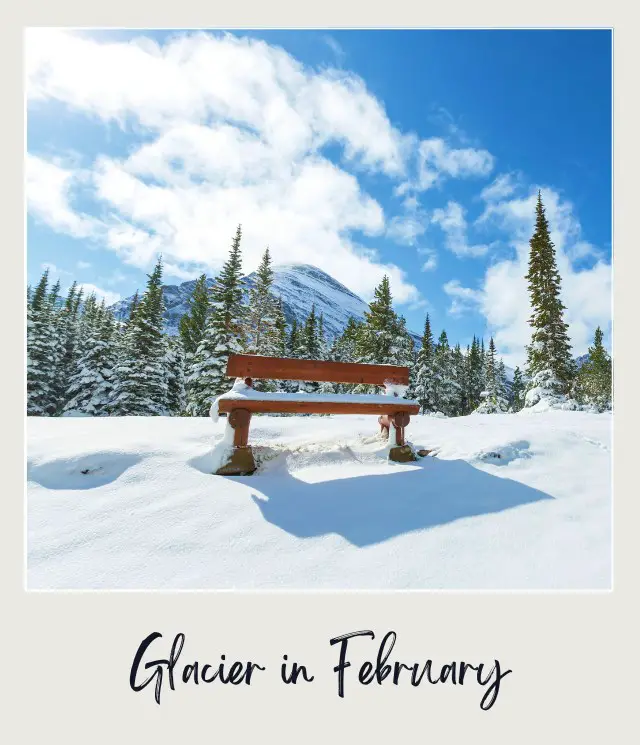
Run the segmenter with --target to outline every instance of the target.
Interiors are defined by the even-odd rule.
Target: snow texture
[[[28,499],[27,536],[28,588],[172,589],[177,588],[316,588],[587,589],[611,587],[611,413],[551,411],[534,415],[501,414],[448,418],[414,416],[406,434],[415,447],[435,452],[407,465],[390,462],[374,416],[292,417],[255,416],[250,434],[259,471],[247,478],[211,475],[225,444],[222,422],[214,427],[208,418],[168,417],[28,417]]]

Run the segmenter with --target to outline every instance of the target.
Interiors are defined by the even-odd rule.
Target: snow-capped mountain
[[[275,295],[282,298],[284,313],[289,325],[295,319],[300,323],[304,322],[314,303],[317,315],[322,312],[325,332],[330,338],[342,332],[350,317],[361,321],[368,306],[366,302],[328,274],[316,267],[306,264],[275,265],[272,290]],[[164,285],[164,295],[166,307],[165,316],[165,331],[171,335],[177,335],[180,319],[189,310],[189,301],[194,289],[195,279],[176,285]],[[117,318],[123,320],[128,318],[132,296],[111,306]],[[246,277],[247,292],[256,276],[252,273]],[[210,287],[214,280],[209,278],[207,281]],[[419,342],[419,335],[413,334],[415,340]]]

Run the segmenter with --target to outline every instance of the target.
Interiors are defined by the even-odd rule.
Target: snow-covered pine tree
[[[225,375],[229,355],[241,353],[244,347],[244,321],[242,261],[240,247],[242,235],[240,224],[233,240],[229,256],[210,291],[210,302],[211,306],[204,335],[197,348],[187,381],[188,400],[187,405],[187,412],[193,416],[207,416],[213,399],[228,390],[233,382]]]
[[[186,401],[185,376],[185,359],[183,343],[181,336],[175,337],[170,337],[166,336],[165,339],[166,350],[165,355],[165,366],[167,377],[167,408],[170,414],[174,416],[179,416],[184,412]]]
[[[335,338],[329,356],[330,360],[346,362],[358,362],[358,340],[362,325],[359,321],[356,321],[353,317],[349,317],[347,324],[341,334]],[[343,393],[352,392],[354,388],[354,384],[337,384],[335,387],[337,393]]]
[[[505,412],[508,407],[507,402],[501,394],[501,386],[499,378],[499,363],[496,357],[496,347],[492,336],[488,348],[486,355],[485,376],[485,388],[482,394],[482,401],[475,411],[479,413],[489,414]]]
[[[481,395],[484,389],[484,351],[475,335],[474,335],[467,359],[467,383],[468,387],[467,402],[467,409],[465,413],[469,413],[477,408],[481,401]]]
[[[186,361],[189,361],[193,357],[204,334],[209,308],[209,294],[206,274],[202,274],[196,281],[189,303],[189,310],[180,318],[179,332]]]
[[[457,387],[454,409],[454,415],[458,416],[466,414],[468,404],[467,395],[468,385],[467,380],[465,358],[463,354],[459,343],[457,343],[451,353],[454,379]]]
[[[279,340],[276,326],[277,302],[271,291],[273,282],[273,273],[269,248],[267,247],[257,270],[254,283],[249,293],[248,306],[246,313],[245,335],[246,341],[246,353],[268,356],[276,356]]]
[[[385,274],[380,284],[374,289],[374,297],[365,313],[365,318],[359,340],[360,346],[358,352],[361,362],[371,364],[393,364],[392,350],[394,343],[394,334],[397,324],[396,314],[393,310],[389,279]]]
[[[275,315],[276,345],[275,350],[276,356],[283,357],[287,357],[287,348],[288,344],[287,327],[286,319],[283,306],[282,298],[279,296],[276,304]]]
[[[316,315],[315,304],[312,304],[311,310],[299,335],[299,342],[296,357],[301,359],[314,360],[320,359],[320,342],[318,334],[318,316]],[[299,381],[297,389],[311,393],[319,391],[320,385],[317,381]]]
[[[320,360],[330,360],[330,346],[324,330],[324,320],[323,315],[321,312],[318,318],[318,355]],[[328,394],[332,394],[336,393],[337,384],[326,381],[320,383],[318,389],[318,393]]]
[[[62,345],[62,351],[54,386],[58,414],[63,411],[68,400],[67,395],[71,377],[74,371],[78,356],[77,352],[79,339],[78,332],[80,313],[80,305],[82,301],[83,289],[78,290],[77,283],[75,280],[70,287],[63,307],[58,314],[57,323],[57,333]]]
[[[64,408],[65,412],[77,412],[93,416],[105,416],[111,412],[111,402],[113,397],[116,357],[116,348],[114,342],[116,330],[115,320],[111,311],[106,308],[104,300],[99,306],[92,294],[85,304],[80,330],[80,339],[78,345],[78,356],[70,377],[66,403]]]
[[[150,416],[167,414],[167,376],[165,366],[165,343],[163,333],[163,317],[164,305],[162,283],[162,262],[160,258],[148,279],[147,286],[139,304],[119,340],[118,360],[116,366],[115,386],[112,406],[113,412],[118,415],[127,415]]]
[[[292,358],[296,358],[300,347],[300,335],[301,331],[296,318],[294,317],[292,321],[287,340],[287,357]]]
[[[454,416],[459,394],[453,363],[452,352],[449,346],[447,334],[443,329],[434,351],[434,398],[433,402],[434,410],[449,416]]]
[[[531,342],[527,349],[527,374],[529,378],[524,405],[531,408],[543,399],[553,406],[561,406],[567,403],[567,398],[575,373],[575,367],[571,354],[571,346],[564,317],[565,306],[561,302],[561,280],[556,263],[554,245],[551,240],[547,219],[539,190],[537,202],[535,231],[530,241],[529,267],[527,276],[532,312],[529,323],[532,328]]]
[[[588,350],[588,357],[578,372],[577,381],[577,388],[580,401],[600,411],[605,411],[611,409],[612,401],[612,361],[603,344],[603,333],[600,327],[596,327],[593,344]]]
[[[511,388],[511,397],[510,395],[511,407],[515,413],[519,411],[524,407],[524,395],[525,387],[521,371],[519,367],[516,367],[514,371],[514,375]]]
[[[27,311],[27,414],[34,416],[49,416],[54,414],[56,410],[55,378],[59,363],[60,352],[55,325],[55,312],[48,289],[49,270],[46,269],[31,296]]]
[[[503,360],[501,357],[497,366],[497,382],[499,399],[503,402],[504,409],[508,411],[509,405],[509,399],[510,393],[507,379],[506,368]]]

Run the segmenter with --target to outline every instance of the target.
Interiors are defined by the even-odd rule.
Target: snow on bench
[[[415,459],[412,449],[405,444],[404,431],[410,420],[410,415],[419,413],[419,402],[402,398],[408,389],[409,371],[406,367],[278,358],[249,355],[231,355],[227,367],[227,376],[237,378],[231,390],[215,399],[210,410],[210,417],[216,422],[220,413],[228,413],[228,424],[233,430],[233,443],[228,460],[215,472],[222,475],[245,475],[255,471],[256,466],[248,440],[249,425],[252,413],[343,414],[378,414],[382,432],[388,437],[390,429],[394,428],[396,444],[389,451],[390,459],[402,462]],[[384,388],[384,394],[342,394],[267,392],[256,391],[253,387],[253,377],[261,379],[288,380],[376,385]]]

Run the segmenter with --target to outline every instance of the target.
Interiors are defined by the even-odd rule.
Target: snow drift
[[[378,438],[375,416],[293,417],[253,417],[251,439],[260,469],[249,477],[214,477],[214,459],[224,446],[225,422],[214,425],[209,418],[28,418],[28,588],[176,589],[181,588],[466,588],[485,589],[610,588],[611,575],[610,414],[554,411],[537,414],[474,415],[452,419],[414,416],[406,433],[415,447],[434,451],[416,463],[398,464],[387,461],[387,443]]]

